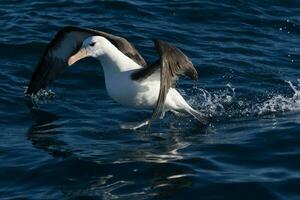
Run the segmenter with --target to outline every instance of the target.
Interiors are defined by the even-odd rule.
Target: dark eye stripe
[[[91,43],[90,42],[90,46],[94,46],[95,44],[95,42]]]

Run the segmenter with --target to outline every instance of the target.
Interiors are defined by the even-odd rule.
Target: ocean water
[[[296,0],[250,1],[233,0],[229,1],[205,0],[181,1],[177,0],[163,1],[102,1],[90,0],[57,1],[1,0],[0,5],[0,180],[0,199],[200,199],[300,199],[300,55],[300,2]],[[150,132],[122,130],[118,127],[121,123],[138,121],[149,116],[152,111],[129,108],[114,102],[106,93],[102,68],[94,59],[85,59],[71,67],[40,97],[32,99],[25,96],[24,92],[39,59],[47,44],[58,30],[68,25],[98,29],[125,37],[134,44],[148,62],[154,61],[157,57],[151,38],[158,38],[168,41],[181,49],[193,62],[199,73],[199,80],[195,82],[183,78],[178,81],[178,88],[191,105],[212,118],[209,126],[201,126],[193,118],[186,116],[178,118],[168,113],[165,119],[156,121]]]

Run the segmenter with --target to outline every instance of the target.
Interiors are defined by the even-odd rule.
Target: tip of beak
[[[70,57],[69,58],[67,62],[68,66],[70,66],[77,62],[79,60],[87,56],[86,51],[85,49],[82,49],[80,50],[76,53]]]
[[[71,58],[73,57],[70,57],[67,62],[68,66],[70,66],[74,63]]]

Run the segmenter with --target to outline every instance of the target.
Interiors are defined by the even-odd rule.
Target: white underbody
[[[146,79],[141,81],[136,81],[132,80],[130,76],[135,70],[128,71],[122,72],[105,77],[106,88],[109,95],[112,99],[121,104],[133,107],[147,108],[151,108],[155,106],[158,98],[160,87],[160,76],[159,72],[154,73]],[[189,106],[177,90],[172,87],[169,91],[165,102],[164,111],[172,110],[177,111],[182,111],[186,110]]]

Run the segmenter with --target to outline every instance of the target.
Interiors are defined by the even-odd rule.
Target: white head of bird
[[[85,58],[86,57],[91,57],[98,58],[106,54],[109,49],[112,45],[106,38],[99,36],[93,36],[84,40],[84,41],[79,51],[73,55],[68,59],[68,65],[70,66],[72,65],[81,59]]]
[[[83,44],[79,51],[70,57],[69,57],[68,61],[68,65],[70,66],[81,59],[85,58],[86,57],[93,57],[98,59],[101,63],[106,74],[107,73],[115,73],[120,72],[137,69],[141,68],[141,66],[134,62],[134,61],[124,54],[118,49],[107,39],[101,36],[93,36],[84,40]]]

